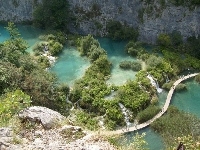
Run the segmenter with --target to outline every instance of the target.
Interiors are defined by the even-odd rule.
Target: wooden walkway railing
[[[189,78],[196,76],[199,73],[193,73],[195,74],[190,74],[179,79],[175,82],[174,83],[169,92],[167,96],[166,101],[161,111],[151,119],[141,124],[136,125],[131,127],[118,130],[112,131],[106,131],[108,135],[109,134],[119,134],[131,132],[137,130],[144,128],[148,126],[158,118],[162,116],[167,110],[169,106],[172,96],[177,85],[181,82]]]

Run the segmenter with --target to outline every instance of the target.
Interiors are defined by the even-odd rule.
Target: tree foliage
[[[6,125],[8,122],[12,117],[12,116],[16,114],[21,110],[29,106],[30,106],[31,101],[29,96],[21,91],[22,90],[17,90],[15,91],[6,93],[6,94],[0,97],[0,126],[2,125]]]
[[[4,94],[10,91],[20,90],[24,92],[25,94],[29,95],[31,100],[31,104],[36,105],[44,106],[58,111],[62,113],[66,113],[67,105],[65,101],[67,95],[69,91],[60,91],[61,89],[57,83],[55,76],[48,72],[43,69],[45,69],[43,63],[45,62],[40,60],[40,57],[34,57],[25,52],[27,46],[23,43],[26,43],[23,39],[19,37],[19,34],[15,28],[15,24],[9,23],[7,28],[8,28],[12,35],[11,38],[2,43],[0,47],[0,55],[1,59],[0,64],[0,95]]]
[[[78,39],[77,43],[77,47],[79,51],[82,56],[86,56],[91,60],[89,61],[93,62],[99,58],[101,57],[99,56],[106,55],[106,51],[100,47],[100,45],[98,41],[91,36],[93,35],[89,35]]]
[[[108,33],[108,37],[110,37],[115,40],[123,40],[127,39],[131,40],[136,41],[139,35],[138,30],[133,28],[126,25],[122,25],[119,21],[113,21],[109,20],[106,26],[106,28]]]
[[[148,107],[144,110],[138,113],[137,118],[138,122],[141,123],[145,122],[151,119],[157,114],[158,114],[158,113],[161,109],[157,106],[150,105],[149,107]]]
[[[35,25],[45,29],[65,29],[68,22],[69,16],[69,5],[67,0],[42,0],[42,3],[37,6],[34,11],[33,16],[33,22]]]
[[[130,41],[129,41],[127,45],[125,47],[125,51],[130,55],[133,57],[135,57],[139,55],[140,53],[144,52],[144,48],[143,50],[142,45],[140,42],[136,42],[132,40]]]
[[[120,61],[119,67],[125,70],[130,70],[130,69],[134,71],[138,71],[141,70],[141,63],[139,62],[123,61],[121,63]]]

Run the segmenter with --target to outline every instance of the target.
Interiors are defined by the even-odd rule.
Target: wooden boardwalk
[[[179,79],[175,82],[174,83],[169,92],[167,96],[166,102],[165,103],[161,111],[151,119],[141,124],[124,129],[117,130],[113,131],[106,131],[107,134],[119,134],[131,132],[137,130],[144,128],[148,126],[158,118],[162,116],[167,110],[169,106],[172,96],[177,85],[181,82],[189,78],[191,78],[197,75],[198,74],[200,73],[193,73],[195,74],[190,74]]]

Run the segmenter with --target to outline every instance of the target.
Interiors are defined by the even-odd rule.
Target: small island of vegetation
[[[184,71],[199,72],[200,68],[200,39],[191,36],[184,42],[180,33],[176,31],[169,34],[162,33],[158,36],[156,44],[151,52],[144,49],[145,43],[139,42],[137,39],[139,35],[138,30],[110,19],[107,24],[107,36],[116,40],[128,40],[127,44],[124,50],[132,57],[137,58],[136,62],[128,61],[121,61],[119,67],[125,70],[130,69],[137,72],[135,80],[128,81],[123,85],[119,86],[107,84],[107,80],[111,77],[112,63],[109,61],[106,50],[103,49],[97,39],[90,35],[76,35],[67,30],[67,25],[76,18],[70,17],[69,3],[65,0],[58,1],[54,0],[49,1],[43,0],[43,3],[37,6],[34,13],[33,24],[39,27],[47,30],[46,34],[40,36],[40,42],[33,47],[34,56],[26,52],[27,44],[25,40],[21,38],[19,33],[14,23],[10,22],[6,28],[10,34],[10,38],[0,44],[0,107],[0,126],[4,126],[8,125],[11,118],[21,110],[32,105],[44,106],[57,111],[73,120],[74,124],[82,126],[90,130],[98,130],[103,127],[109,130],[114,130],[128,127],[137,123],[142,123],[148,121],[162,110],[157,104],[159,100],[156,86],[152,84],[152,80],[164,89],[169,90]],[[197,143],[200,136],[199,128],[200,124],[199,119],[191,115],[184,113],[173,107],[170,107],[166,114],[154,122],[150,127],[155,131],[161,134],[167,147],[173,149],[178,142],[173,139],[185,141],[189,139],[193,143]],[[47,71],[47,68],[51,67],[50,57],[58,57],[66,43],[75,46],[82,57],[86,57],[90,62],[90,64],[82,78],[76,81],[71,89],[67,84],[60,84],[55,75]],[[176,87],[177,92],[187,88],[183,82]],[[200,83],[200,75],[196,75],[195,80]],[[192,1],[191,5],[200,3],[196,1]],[[101,119],[103,120],[103,124],[99,125]],[[179,3],[171,2],[176,5],[180,5]]]

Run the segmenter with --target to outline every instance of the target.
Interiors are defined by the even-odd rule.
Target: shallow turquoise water
[[[81,78],[81,76],[83,76],[85,71],[90,65],[90,64],[87,58],[81,57],[79,53],[76,49],[71,47],[66,47],[68,48],[64,48],[63,52],[59,55],[59,57],[54,65],[50,70],[52,72],[56,73],[56,74],[58,77],[59,82],[66,83],[70,86],[72,86],[75,80]]]
[[[195,115],[200,118],[200,88],[200,84],[199,84],[193,80],[188,81],[184,82],[187,86],[187,89],[188,90],[177,93],[175,93],[172,99],[172,105],[176,106],[179,110],[184,110],[182,111],[188,112]]]
[[[158,134],[156,133],[148,127],[146,128],[145,128],[141,130],[138,131],[139,134],[142,134],[144,132],[146,133],[145,137],[145,141],[148,143],[147,148],[149,148],[149,150],[164,150],[164,148],[162,140],[161,141],[162,137]],[[125,135],[126,137],[127,139],[128,137],[128,143],[132,142],[133,137],[136,133],[136,130],[135,132],[131,132]]]
[[[51,69],[51,71],[56,73],[60,82],[65,82],[72,85],[75,80],[79,78],[83,75],[86,68],[90,65],[88,59],[80,57],[78,52],[74,48],[66,47],[60,55],[56,63]],[[124,60],[128,60],[135,61],[135,59],[130,57],[125,53],[124,48],[126,42],[113,41],[109,39],[105,38],[98,38],[102,48],[106,49],[109,59],[113,65],[111,77],[107,83],[113,84],[120,85],[124,83],[130,79],[134,79],[136,72],[130,71],[124,71],[120,69],[118,65],[119,65],[120,61]],[[180,93],[174,93],[171,104],[177,107],[181,110],[194,114],[200,117],[200,113],[199,109],[200,103],[200,85],[192,80],[188,80],[190,81],[185,82],[187,86],[188,90]],[[28,50],[30,52],[32,47],[35,42],[39,41],[37,37],[43,32],[38,29],[34,28],[30,26],[18,26],[20,32],[22,37],[27,41],[30,47]],[[149,128],[144,129],[139,131],[139,133],[146,132],[146,140],[149,144],[150,150],[160,150],[163,148],[163,144],[159,135],[154,132]],[[4,29],[4,25],[0,25],[0,42],[5,41],[9,36],[8,32]],[[161,106],[164,104],[167,94],[164,90],[159,96]],[[131,133],[126,136],[132,137],[135,133]]]
[[[21,33],[21,37],[27,41],[29,48],[26,50],[31,53],[32,51],[32,49],[35,43],[41,40],[38,39],[39,35],[41,35],[44,31],[29,25],[25,25],[21,26],[23,25],[18,25],[17,28],[18,28],[20,33]]]
[[[2,42],[9,38],[9,33],[5,30],[4,25],[0,25],[0,42]]]
[[[124,70],[120,69],[119,65],[121,61],[127,60],[128,61],[136,61],[136,59],[129,56],[128,55],[124,50],[125,46],[128,43],[125,41],[114,41],[108,38],[97,38],[102,48],[106,50],[108,57],[112,64],[111,78],[107,81],[107,83],[112,84],[119,85],[123,85],[127,80],[131,80],[135,79],[135,74],[138,73],[131,70]]]
[[[26,25],[17,25],[17,27],[21,35],[21,37],[27,41],[29,48],[26,50],[29,52],[31,52],[32,47],[38,40],[39,42],[38,36],[43,33],[43,31],[39,29],[32,27],[34,26]],[[4,25],[0,25],[0,42],[2,42],[9,38],[9,34],[7,30],[5,28],[6,24]]]

